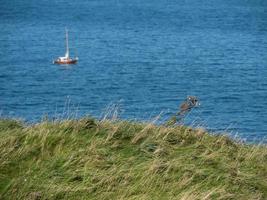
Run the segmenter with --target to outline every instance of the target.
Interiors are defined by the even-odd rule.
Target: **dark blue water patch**
[[[68,2],[64,0],[52,2],[31,0],[23,2],[16,0],[1,2],[0,23],[0,111],[2,115],[21,117],[27,120],[38,121],[46,114],[53,116],[66,116],[66,101],[72,101],[71,111],[80,117],[89,114],[100,118],[108,105],[119,102],[121,108],[119,116],[125,119],[148,120],[162,113],[162,119],[167,119],[179,109],[179,104],[189,95],[197,95],[202,105],[186,117],[185,123],[194,126],[201,125],[213,131],[228,130],[232,134],[239,133],[244,139],[261,141],[266,135],[267,78],[267,28],[266,1],[257,0],[235,1],[214,0],[210,1],[185,1],[169,0],[164,2],[146,1],[120,1],[116,0]],[[60,66],[51,64],[53,59],[65,54],[64,31],[66,25],[69,29],[71,55],[80,57],[78,64],[74,66]]]

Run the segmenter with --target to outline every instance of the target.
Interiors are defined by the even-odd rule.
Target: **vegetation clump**
[[[81,120],[44,121],[38,124],[26,125],[20,122],[6,119],[0,120],[0,199],[98,199],[108,200],[116,199],[197,199],[267,199],[267,148],[263,145],[251,145],[237,142],[224,135],[213,135],[208,133],[203,129],[194,129],[180,125],[174,126],[162,126],[151,123],[142,123],[123,121],[97,120],[90,118],[80,119]]]

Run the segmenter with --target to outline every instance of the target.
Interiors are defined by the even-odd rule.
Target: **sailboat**
[[[55,60],[52,62],[55,64],[76,64],[78,60],[78,57],[72,58],[70,58],[69,50],[68,37],[68,31],[66,28],[66,52],[64,57],[59,57]]]

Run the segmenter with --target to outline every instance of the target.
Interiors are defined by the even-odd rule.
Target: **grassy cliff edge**
[[[226,136],[209,134],[204,129],[194,129],[183,126],[168,127],[155,125],[151,123],[141,123],[125,121],[111,121],[107,120],[99,121],[89,118],[77,120],[65,120],[52,122],[46,121],[31,125],[26,125],[16,120],[0,119],[0,199],[101,199],[105,200],[116,199],[216,199],[267,199],[267,147],[263,145],[250,145],[234,141]]]

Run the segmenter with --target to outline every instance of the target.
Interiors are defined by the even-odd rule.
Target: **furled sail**
[[[69,51],[68,38],[68,31],[66,28],[66,50],[65,57],[68,58],[69,58]]]

